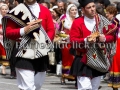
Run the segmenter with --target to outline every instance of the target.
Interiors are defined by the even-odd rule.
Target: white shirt
[[[95,18],[91,19],[85,16],[84,17],[84,22],[87,29],[92,32],[96,23],[95,20]],[[87,43],[87,38],[84,39],[85,43]]]
[[[28,5],[33,14],[38,18],[39,17],[40,9],[39,4],[37,2],[32,5]]]
[[[95,24],[96,24],[95,19],[96,18],[91,19],[85,16],[84,17],[84,21],[85,25],[88,30],[93,31]]]
[[[38,18],[39,17],[40,9],[39,5],[36,1],[33,5],[28,5],[33,14]],[[20,34],[21,36],[25,35],[24,28],[21,28],[20,30]]]

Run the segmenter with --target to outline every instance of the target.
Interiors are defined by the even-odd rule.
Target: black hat
[[[94,2],[94,0],[79,0],[79,2],[82,8],[83,7],[84,7],[88,4],[92,2]]]
[[[15,0],[19,3],[23,3],[25,1],[23,0]]]

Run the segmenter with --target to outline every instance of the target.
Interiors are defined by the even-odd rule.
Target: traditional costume
[[[43,6],[38,4],[39,3],[35,3],[32,5],[28,5],[24,3],[24,4],[21,3],[10,11],[4,18],[3,20],[4,24],[3,26],[4,32],[4,43],[6,46],[7,58],[9,58],[11,57],[11,53],[13,49],[14,44],[15,44],[18,46],[16,46],[18,49],[18,51],[16,55],[17,58],[16,63],[16,70],[18,85],[19,88],[23,90],[39,90],[41,87],[45,78],[45,72],[47,69],[48,56],[47,54],[53,46],[51,41],[53,40],[55,32],[53,23],[51,15],[49,10]],[[42,19],[41,26],[40,24],[36,24],[36,26],[30,29],[32,30],[26,34],[24,32],[24,28],[27,24],[27,23],[38,19]],[[15,41],[17,41],[21,44],[16,44]],[[11,45],[11,47],[8,46],[6,45]],[[6,24],[7,22],[7,26]]]
[[[73,62],[72,66],[71,67],[70,74],[73,75],[77,76],[78,90],[88,90],[86,89],[94,90],[98,90],[99,84],[100,86],[101,76],[105,74],[107,72],[101,72],[87,65],[88,61],[87,63],[89,57],[92,57],[93,57],[93,61],[94,59],[95,58],[100,56],[94,56],[96,55],[89,56],[90,54],[90,50],[91,52],[92,53],[95,48],[86,48],[85,46],[87,42],[86,40],[87,36],[89,36],[91,33],[96,31],[97,29],[96,24],[96,20],[95,18],[91,19],[85,16],[82,16],[82,17],[75,19],[72,25],[70,33],[70,40],[73,45],[73,48],[76,48],[76,54],[77,54],[74,61]],[[99,22],[98,27],[99,32],[104,34],[112,30],[110,29],[116,29],[106,18],[101,15],[97,15],[97,18],[99,18]],[[105,35],[106,39],[105,38],[105,43],[112,42],[114,41],[114,37],[113,33],[108,34],[110,35]],[[94,3],[94,1],[92,0],[83,0],[83,1],[79,3],[81,4],[83,8],[84,7],[88,4],[90,3]],[[114,30],[113,31],[114,33]]]
[[[2,65],[9,66],[9,62],[10,61],[6,60],[6,54],[3,44],[3,36],[2,23],[2,15],[0,15],[0,52],[1,50],[0,55],[0,60],[1,58],[0,62]]]
[[[117,37],[116,38],[116,45],[114,49],[116,53],[115,54],[113,58],[113,59],[110,71],[110,75],[108,87],[109,86],[113,88],[120,88],[120,62],[119,64],[120,56],[120,45],[119,47],[120,43],[120,14],[118,14],[113,20],[113,24],[117,25],[118,28],[116,33]]]
[[[3,38],[2,25],[0,25],[0,52],[1,50],[0,55],[0,59],[2,60],[0,60],[2,64],[6,64],[4,63],[3,63],[5,59],[6,61],[6,54],[3,44]]]
[[[62,29],[60,29],[64,32],[66,32],[64,33],[68,35],[67,39],[68,38],[65,43],[61,43],[62,47],[61,52],[62,50],[62,77],[70,80],[75,80],[75,77],[71,75],[69,75],[70,70],[74,57],[70,52],[71,46],[69,42],[69,37],[68,39],[70,30],[72,23],[72,22],[70,18],[72,18],[70,16],[70,12],[69,14],[71,7],[75,7],[78,8],[73,4],[69,4],[71,5],[68,5],[66,13],[66,17],[63,21],[62,19]],[[78,11],[77,13],[75,18],[79,17],[78,16]]]

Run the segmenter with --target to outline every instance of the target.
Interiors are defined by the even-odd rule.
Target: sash
[[[21,38],[20,44],[18,50],[18,54],[17,52],[16,57],[20,57],[30,59],[34,59],[42,57],[47,55],[49,51],[53,48],[53,45],[50,39],[42,26],[43,25],[37,25],[31,29],[31,32],[26,35],[25,35],[22,37]],[[2,20],[4,24],[3,25],[3,32],[4,40],[4,44],[6,51],[7,55],[7,59],[10,59],[12,50],[13,50],[13,47],[15,43],[15,41],[13,40],[8,39],[5,34],[6,30],[7,19],[9,18],[10,19],[16,23],[20,26],[21,26],[21,28],[26,26],[27,23],[36,19],[38,19],[34,17],[29,9],[26,5],[21,3],[22,4],[20,4],[16,7],[11,10],[3,19],[4,20]]]
[[[112,60],[111,54],[111,50],[114,45],[114,43],[112,42],[107,45],[103,44],[105,43],[99,44],[100,43],[92,44],[91,44],[89,48],[87,50],[87,55],[86,53],[87,57],[87,62],[86,64],[92,68],[97,70],[101,72],[107,72],[109,70],[111,63],[111,58]],[[101,34],[109,35],[108,34],[114,33],[116,29],[115,28],[113,29],[109,29],[108,26],[109,25],[111,24],[108,20],[101,15],[98,15],[98,20],[100,20],[98,24],[98,21],[96,22],[97,26],[96,24],[93,30],[93,32],[96,32],[97,29]],[[104,26],[106,30],[109,30],[105,33],[103,33],[103,28]],[[104,45],[104,48],[101,48],[101,45]]]

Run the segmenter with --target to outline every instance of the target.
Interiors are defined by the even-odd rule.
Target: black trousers
[[[16,62],[16,59],[18,58],[15,57],[18,51],[19,50],[15,47],[14,47],[12,52],[11,57],[9,61],[10,65],[11,76],[16,76],[15,66]]]

